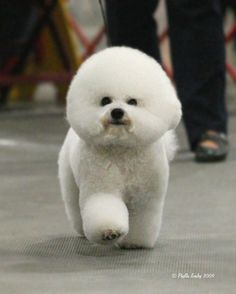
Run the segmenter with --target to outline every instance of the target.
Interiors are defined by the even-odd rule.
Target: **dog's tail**
[[[177,137],[174,130],[170,130],[163,136],[163,140],[167,156],[168,160],[168,161],[172,161],[174,158],[178,149],[178,142]]]

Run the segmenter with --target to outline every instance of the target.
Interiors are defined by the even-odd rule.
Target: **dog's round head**
[[[174,89],[165,73],[157,62],[152,58],[137,50],[125,47],[112,47],[95,54],[82,65],[73,80],[70,86],[67,97],[67,118],[72,127],[79,136],[84,140],[93,144],[109,145],[113,144],[126,146],[143,145],[151,144],[157,140],[167,131],[176,127],[180,120],[181,116],[181,106]]]

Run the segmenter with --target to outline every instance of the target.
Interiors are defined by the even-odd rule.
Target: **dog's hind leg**
[[[76,183],[70,166],[65,156],[65,152],[60,152],[59,161],[59,177],[62,196],[64,202],[66,213],[73,227],[80,236],[84,236],[82,225],[82,221],[80,212],[79,203],[79,189]]]

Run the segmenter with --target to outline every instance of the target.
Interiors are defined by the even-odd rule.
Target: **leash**
[[[107,38],[107,43],[109,47],[111,44],[108,32],[108,27],[107,18],[106,16],[104,7],[103,2],[102,0],[98,0],[102,16],[104,25]]]

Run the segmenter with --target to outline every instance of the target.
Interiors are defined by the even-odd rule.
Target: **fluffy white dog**
[[[59,155],[59,175],[62,194],[68,216],[78,234],[93,242],[103,244],[116,244],[123,248],[152,248],[156,241],[160,230],[164,200],[168,184],[169,170],[169,162],[174,156],[176,145],[173,129],[177,126],[181,117],[181,106],[171,83],[159,64],[153,59],[138,50],[122,47],[112,47],[95,54],[83,64],[74,78],[70,86],[67,97],[67,117],[71,127],[67,135]]]

